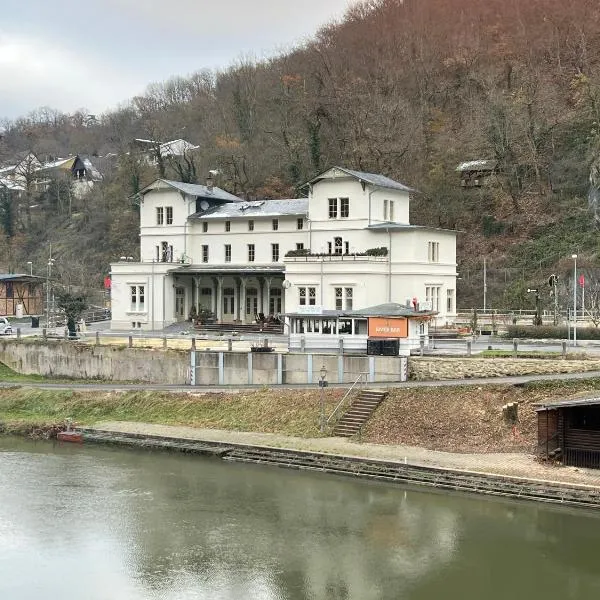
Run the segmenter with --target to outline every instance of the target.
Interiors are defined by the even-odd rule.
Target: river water
[[[506,599],[583,600],[600,598],[600,517],[592,511],[566,509],[480,497],[429,492],[326,475],[223,462],[217,459],[91,446],[62,445],[0,437],[0,599],[5,600],[74,599],[78,600],[297,599],[326,599],[495,600]]]

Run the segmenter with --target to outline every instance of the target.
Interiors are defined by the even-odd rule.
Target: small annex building
[[[39,315],[43,313],[44,307],[43,291],[44,279],[37,276],[22,274],[0,274],[0,316]]]
[[[356,353],[374,355],[409,355],[411,350],[420,348],[420,341],[427,336],[429,323],[436,313],[430,310],[421,310],[418,305],[407,306],[395,303],[387,303],[358,310],[313,310],[308,307],[286,315],[290,326],[289,341],[289,349],[296,351],[324,351],[339,350]]]
[[[571,466],[594,468],[600,468],[600,397],[588,397],[549,402],[536,405],[538,432],[538,456],[544,459],[553,460],[560,460],[564,465]]]

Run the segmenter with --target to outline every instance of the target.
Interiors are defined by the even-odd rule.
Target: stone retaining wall
[[[497,358],[452,358],[412,357],[409,361],[409,379],[417,381],[499,377],[508,376],[583,372],[600,370],[600,360],[527,359]]]

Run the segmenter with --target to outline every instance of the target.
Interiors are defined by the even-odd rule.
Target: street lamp
[[[573,289],[573,315],[574,319],[573,328],[573,345],[577,347],[577,254],[572,254],[572,258],[574,261]]]
[[[51,270],[54,263],[56,259],[49,258],[47,265],[47,270],[46,293],[46,327],[49,327],[50,303],[50,286]]]
[[[325,365],[323,365],[320,370],[320,378],[319,382],[320,392],[320,430],[322,434],[325,429],[325,419],[324,396],[324,388],[327,387],[327,379],[326,381],[327,371]]]
[[[529,293],[535,293],[535,302],[536,310],[534,320],[534,326],[541,326],[542,322],[540,302],[540,297],[539,290],[535,288],[528,288],[527,291]]]
[[[32,276],[32,271],[33,265],[32,261],[27,261],[27,265],[29,265],[29,268],[30,276]]]

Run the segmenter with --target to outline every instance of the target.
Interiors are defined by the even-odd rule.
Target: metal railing
[[[357,378],[346,392],[345,394],[333,411],[327,420],[325,424],[329,425],[331,421],[345,401],[354,388],[360,383],[364,376],[364,383],[366,387],[368,381],[368,377],[369,373],[367,372],[361,372]]]

